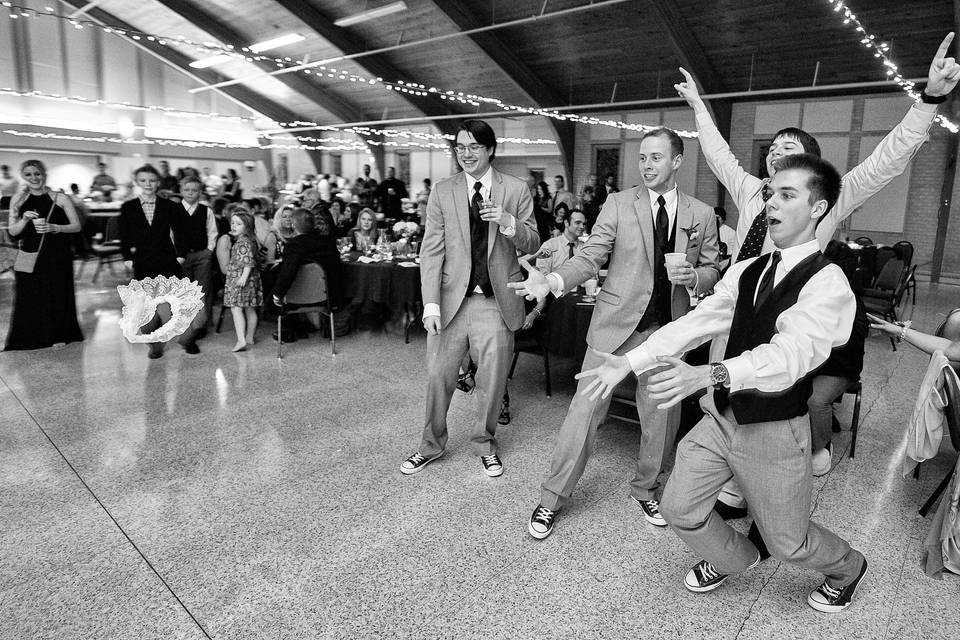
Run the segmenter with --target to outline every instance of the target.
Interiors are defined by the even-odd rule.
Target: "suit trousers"
[[[739,426],[729,408],[721,414],[716,410],[711,392],[700,402],[706,414],[678,446],[675,466],[665,488],[660,507],[663,516],[684,542],[722,573],[742,573],[757,559],[758,551],[747,537],[733,529],[713,509],[718,494],[728,479],[735,478],[743,491],[759,530],[772,555],[780,560],[818,571],[826,576],[834,587],[843,587],[857,577],[864,557],[836,534],[810,521],[811,484],[810,425],[806,415],[791,419]]]
[[[832,433],[833,411],[832,404],[851,384],[850,378],[828,375],[817,375],[811,380],[812,392],[808,402],[808,413],[810,421],[812,438],[811,451],[815,452],[826,447],[832,440]]]
[[[201,287],[204,293],[204,306],[195,317],[190,326],[180,337],[179,343],[185,345],[196,341],[197,335],[206,325],[207,320],[212,316],[210,307],[211,299],[208,293],[211,288],[212,252],[206,249],[198,251],[192,251],[188,253],[182,266],[184,277],[197,282]]]
[[[495,298],[474,295],[464,299],[460,308],[449,324],[436,335],[427,335],[427,369],[426,418],[419,451],[423,456],[432,457],[444,452],[448,438],[447,413],[456,385],[461,362],[468,353],[477,366],[475,391],[479,412],[470,434],[471,450],[478,456],[497,453],[496,431],[500,400],[503,395],[514,346],[514,333],[505,325]]]
[[[583,473],[592,448],[598,426],[607,414],[612,398],[592,400],[581,393],[592,380],[580,380],[557,438],[548,475],[541,487],[541,504],[550,509],[558,509],[566,503]],[[664,410],[657,410],[657,401],[650,399],[646,391],[647,379],[657,371],[653,370],[642,375],[637,380],[636,402],[641,424],[639,453],[631,485],[631,495],[640,500],[656,499],[658,491],[665,478],[664,469],[672,452],[680,420],[680,405]],[[642,332],[635,332],[614,353],[621,355],[643,343],[658,327],[654,326]],[[581,371],[599,366],[603,360],[590,349],[585,356]]]

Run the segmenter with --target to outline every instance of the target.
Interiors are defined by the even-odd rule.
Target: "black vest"
[[[663,326],[672,321],[672,296],[673,286],[668,278],[664,258],[665,254],[672,252],[676,233],[677,216],[675,216],[669,235],[666,246],[660,246],[659,237],[654,227],[654,285],[648,305],[637,327],[638,332],[646,330],[655,324]]]
[[[185,224],[183,224],[183,230],[185,243],[189,252],[201,251],[208,249],[207,225],[207,207],[199,202],[192,214],[188,214],[184,209],[185,219]]]
[[[467,202],[470,213],[471,255],[471,267],[470,278],[466,295],[468,297],[474,294],[476,287],[480,287],[486,297],[492,296],[493,292],[488,269],[488,235],[489,223],[482,220],[479,216],[479,211],[475,211],[471,202]]]
[[[794,306],[804,285],[818,272],[831,263],[818,251],[802,261],[786,274],[760,308],[754,308],[754,297],[760,278],[770,259],[758,259],[745,269],[739,281],[739,293],[724,358],[732,358],[763,344],[769,343],[777,332],[776,322],[781,313]],[[730,405],[738,424],[742,425],[790,419],[807,414],[807,402],[811,394],[810,373],[788,389],[774,393],[758,391],[754,389],[738,391],[732,394],[725,388],[716,391],[714,397],[717,408],[722,411]]]

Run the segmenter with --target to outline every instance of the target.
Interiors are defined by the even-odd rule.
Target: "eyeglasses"
[[[471,154],[477,154],[481,150],[486,148],[485,146],[480,144],[472,143],[473,144],[465,145],[457,144],[455,147],[455,152],[459,155],[463,155],[469,150]]]

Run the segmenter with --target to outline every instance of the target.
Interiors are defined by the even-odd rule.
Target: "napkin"
[[[416,262],[404,261],[406,262],[402,262],[398,263],[398,266],[405,267],[417,267],[419,266]]]

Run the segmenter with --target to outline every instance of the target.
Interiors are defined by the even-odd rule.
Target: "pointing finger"
[[[679,70],[684,77],[685,77],[685,81],[689,83],[694,83],[694,80],[692,76],[687,70],[682,67],[679,67]]]
[[[954,37],[954,32],[949,32],[941,43],[936,54],[935,53],[934,59],[935,61],[943,59],[947,54]]]

